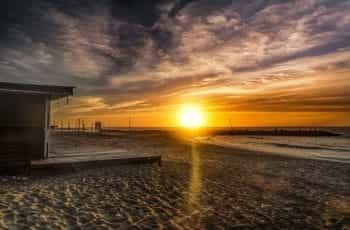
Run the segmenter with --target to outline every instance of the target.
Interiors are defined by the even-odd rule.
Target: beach
[[[233,146],[220,146],[177,137],[171,133],[156,131],[136,131],[134,132],[114,132],[106,134],[90,134],[52,133],[51,138],[51,150],[56,154],[70,150],[81,151],[87,147],[100,150],[123,149],[135,153],[150,153],[162,155],[162,167],[155,164],[114,165],[68,169],[57,169],[33,171],[31,177],[0,177],[0,229],[86,229],[350,229],[350,165],[346,163],[312,159],[305,159],[237,148]]]

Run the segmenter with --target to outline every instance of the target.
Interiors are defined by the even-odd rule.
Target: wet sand
[[[190,142],[173,137],[163,132],[146,132],[126,133],[121,132],[110,135],[53,135],[51,149],[57,154],[61,151],[70,151],[84,148],[88,145],[95,149],[103,149],[107,151],[112,148],[120,148],[135,152],[160,153],[163,158],[163,166],[151,165],[124,165],[65,170],[35,171],[30,179],[0,177],[0,229],[49,229],[98,229],[145,229],[161,228],[166,229],[350,229],[350,169],[349,164],[312,160],[298,159]]]

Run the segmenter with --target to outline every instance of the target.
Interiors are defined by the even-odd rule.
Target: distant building
[[[60,127],[57,126],[59,125],[50,125],[49,129],[54,130]]]
[[[74,87],[39,85],[20,84],[0,82],[0,154],[4,155],[9,153],[19,155],[25,152],[30,155],[30,160],[43,159],[48,157],[49,148],[48,141],[48,133],[50,121],[50,101],[71,95],[73,95],[73,91]]]
[[[99,132],[102,130],[102,123],[100,121],[96,121],[95,124],[95,130]]]

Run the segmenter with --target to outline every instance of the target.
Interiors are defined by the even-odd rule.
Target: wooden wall
[[[32,159],[42,159],[45,155],[45,147],[46,118],[45,105],[47,98],[43,96],[28,95],[20,94],[0,94],[0,154],[10,148],[18,147],[18,154],[24,154],[22,149],[27,149]]]

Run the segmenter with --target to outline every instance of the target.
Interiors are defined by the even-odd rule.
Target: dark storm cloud
[[[143,48],[148,39],[154,41],[158,47],[165,48],[166,40],[170,46],[172,35],[170,31],[152,27],[160,18],[164,14],[174,16],[190,1],[171,1],[167,0],[147,1],[112,1],[104,0],[96,4],[96,1],[47,1],[43,0],[31,1],[13,0],[15,1],[3,1],[0,13],[0,31],[2,43],[0,47],[2,63],[7,63],[5,68],[14,68],[18,74],[24,76],[23,80],[38,82],[38,72],[42,75],[46,75],[46,69],[50,68],[59,75],[63,72],[59,70],[65,67],[67,78],[74,78],[77,83],[82,84],[81,79],[88,78],[86,84],[94,83],[99,85],[108,83],[107,74],[126,73],[135,63],[138,58],[142,54]],[[28,69],[20,67],[11,59],[16,59],[15,53],[22,53],[30,58],[30,54],[38,43],[45,48],[47,53],[55,58],[55,64],[48,66],[32,66]],[[82,72],[74,71],[64,66],[55,71],[63,63],[67,53],[74,59],[73,54],[90,56],[90,61],[101,66],[101,71]],[[53,74],[52,79],[47,79],[48,83],[59,83],[62,79]],[[85,75],[93,75],[96,81],[91,81],[90,77]],[[105,20],[99,24],[92,20]],[[155,60],[157,57],[157,50],[154,50]],[[32,68],[37,68],[37,72],[33,72]],[[98,39],[96,34],[102,35]],[[17,75],[12,72],[8,75]],[[88,59],[84,64],[89,64]],[[31,72],[37,76],[31,76]],[[72,62],[75,60],[67,60]]]
[[[168,16],[173,17],[190,2],[196,1],[194,0],[179,0],[175,1],[169,0],[126,0],[124,1],[112,1],[111,3],[112,7],[111,8],[112,14],[115,18],[122,19],[130,23],[139,24],[147,27],[151,27],[158,21],[162,14],[170,15]]]

